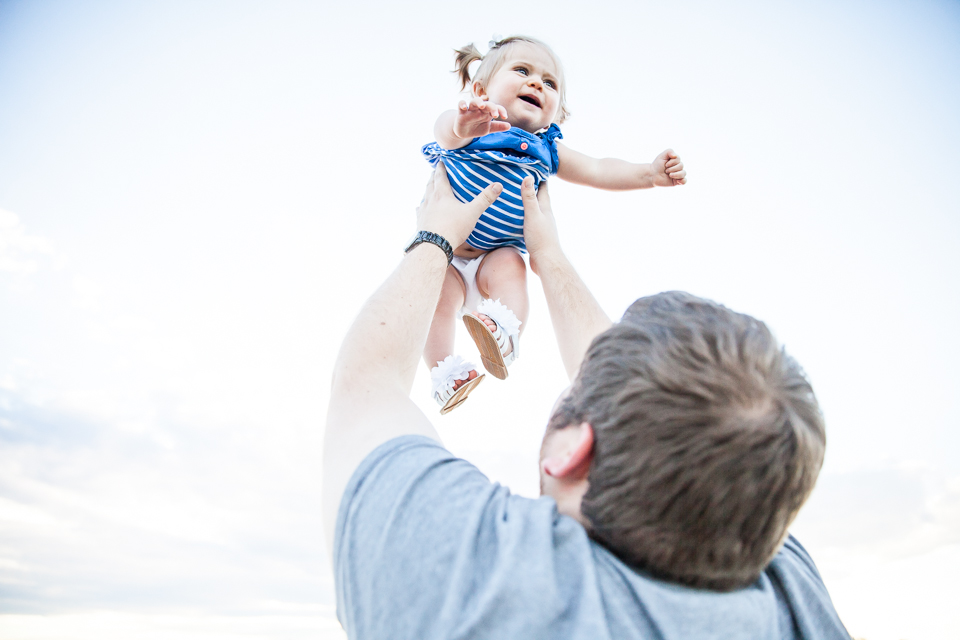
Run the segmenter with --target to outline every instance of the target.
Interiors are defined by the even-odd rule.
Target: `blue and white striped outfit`
[[[475,139],[463,148],[450,150],[441,148],[435,141],[421,148],[425,157],[434,167],[439,160],[443,160],[454,194],[463,202],[470,202],[489,184],[500,182],[503,186],[503,191],[495,203],[485,210],[467,240],[468,244],[478,249],[489,251],[504,246],[515,246],[526,252],[523,236],[523,207],[520,189],[522,181],[528,175],[534,178],[535,186],[539,188],[540,182],[557,173],[558,163],[557,141],[562,135],[558,126],[553,123],[545,132],[532,134],[515,127],[503,132],[492,133]]]

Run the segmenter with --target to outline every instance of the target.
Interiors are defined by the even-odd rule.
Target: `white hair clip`
[[[492,38],[488,44],[489,49],[493,49],[499,45],[501,40],[503,39],[501,35],[497,34],[493,34]]]

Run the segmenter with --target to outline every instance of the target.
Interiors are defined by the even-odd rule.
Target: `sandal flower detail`
[[[477,387],[484,377],[482,374],[471,380],[469,374],[476,371],[475,366],[459,357],[451,355],[438,362],[438,366],[430,370],[434,398],[441,407],[440,413],[444,415],[463,403],[471,392]],[[457,381],[464,381],[456,390],[454,386]]]

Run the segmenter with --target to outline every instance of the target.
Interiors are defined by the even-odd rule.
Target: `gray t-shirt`
[[[626,565],[605,548],[589,538],[580,523],[558,513],[551,498],[530,499],[511,495],[508,489],[490,481],[473,465],[452,455],[437,442],[418,435],[392,439],[372,452],[355,471],[344,493],[337,520],[334,554],[338,617],[350,638],[404,640],[468,638],[515,639],[677,639],[792,638],[849,639],[810,556],[792,536],[753,586],[723,594],[659,581]]]

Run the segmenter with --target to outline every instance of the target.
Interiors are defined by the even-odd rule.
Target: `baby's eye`
[[[515,67],[515,71],[523,75],[528,75],[528,70],[524,67],[517,67],[516,69]]]
[[[545,80],[544,84],[548,87],[552,89],[556,90],[557,87],[555,82],[551,80]]]

